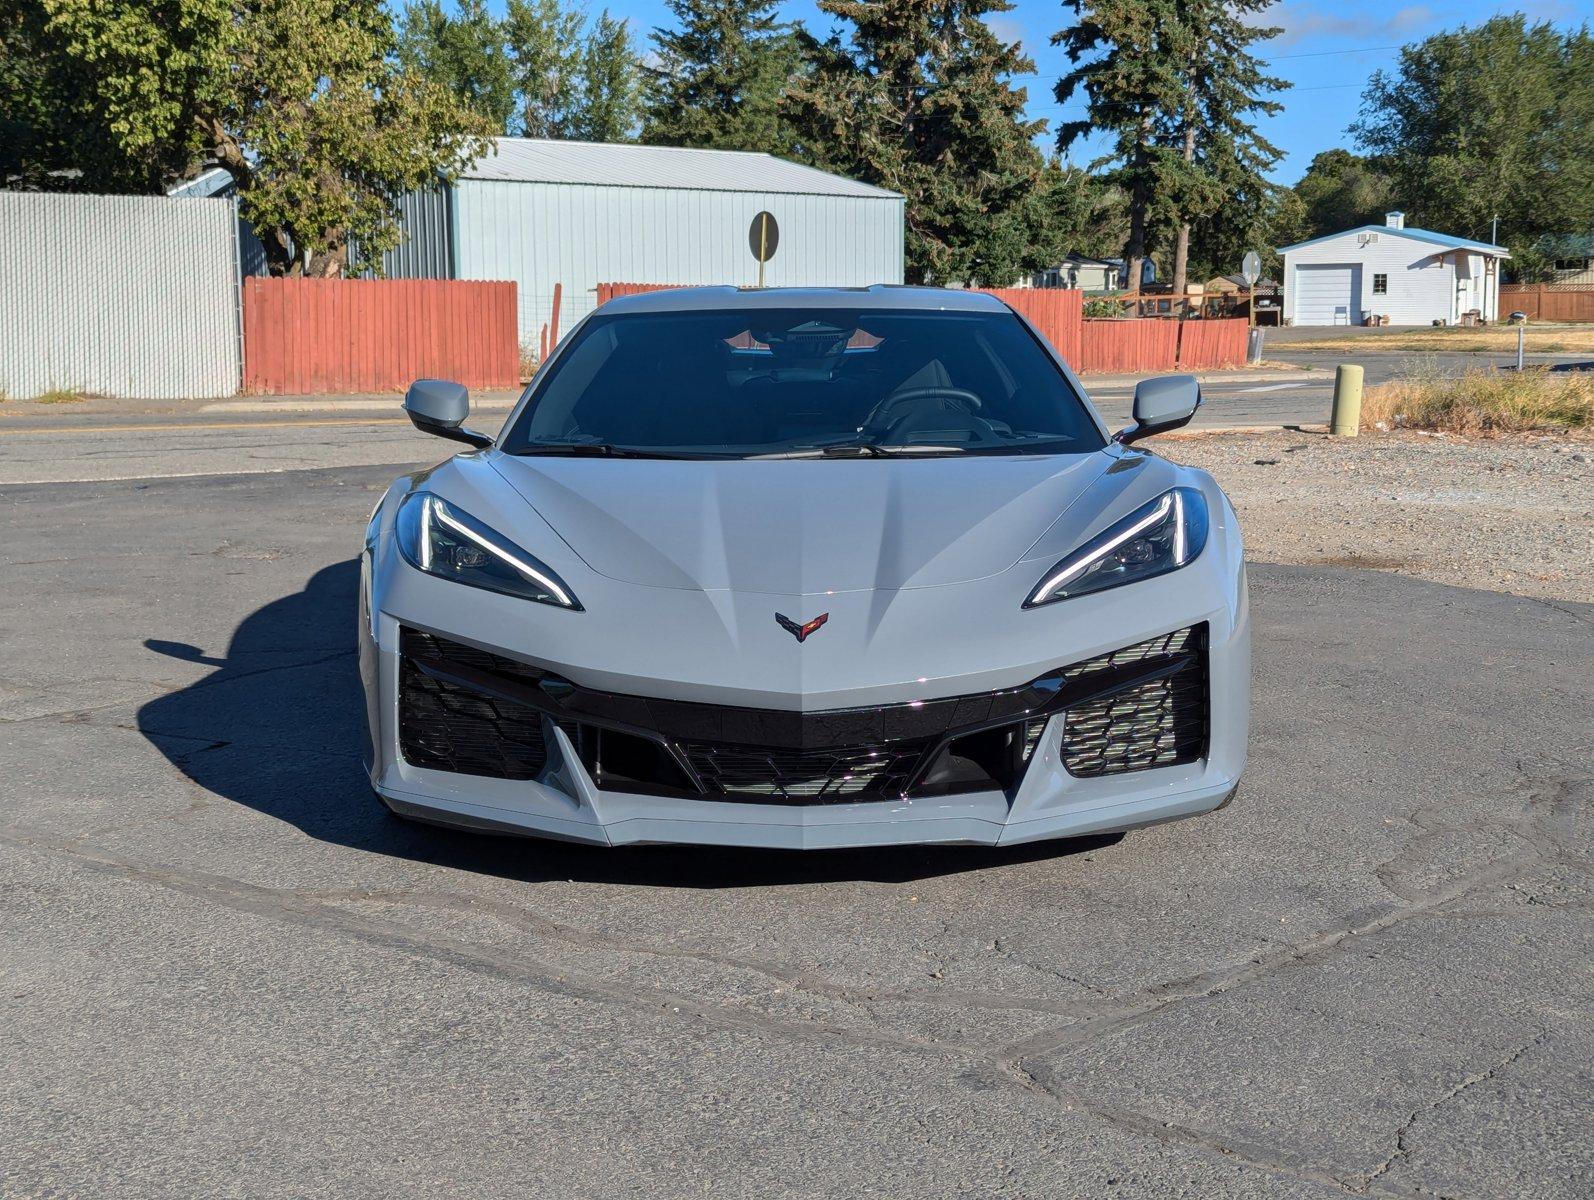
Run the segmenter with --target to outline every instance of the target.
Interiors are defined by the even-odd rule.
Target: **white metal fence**
[[[233,394],[240,384],[241,346],[235,212],[228,200],[0,192],[0,394],[27,399],[55,389],[146,399],[180,399]]]

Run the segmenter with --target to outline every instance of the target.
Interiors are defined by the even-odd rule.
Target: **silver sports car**
[[[1131,427],[1110,435],[1066,364],[1022,317],[988,294],[877,286],[854,290],[698,288],[635,296],[607,303],[575,327],[529,385],[496,438],[468,429],[466,389],[440,380],[416,382],[405,401],[415,425],[470,448],[392,484],[370,519],[362,558],[361,651],[374,790],[398,814],[452,825],[608,844],[677,842],[806,848],[942,842],[1000,844],[1120,830],[1214,810],[1233,795],[1246,760],[1249,702],[1248,602],[1240,533],[1229,501],[1206,472],[1177,466],[1132,443],[1190,421],[1201,395],[1189,376],[1142,382]]]

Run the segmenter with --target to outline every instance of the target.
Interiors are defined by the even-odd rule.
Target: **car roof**
[[[604,314],[627,314],[737,310],[754,311],[795,308],[986,312],[1007,311],[1007,306],[996,297],[979,291],[898,285],[873,285],[865,287],[849,288],[836,287],[744,288],[725,286],[671,288],[616,297],[601,307]]]

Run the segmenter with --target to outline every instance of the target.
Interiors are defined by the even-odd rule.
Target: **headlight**
[[[498,533],[434,494],[416,491],[403,500],[396,519],[397,540],[402,555],[414,567],[431,574],[460,583],[578,611],[583,607],[553,570]]]
[[[1208,531],[1208,509],[1200,491],[1182,487],[1170,490],[1113,525],[1056,564],[1030,594],[1023,607],[1029,608],[1157,576],[1177,569],[1194,560],[1203,550]]]

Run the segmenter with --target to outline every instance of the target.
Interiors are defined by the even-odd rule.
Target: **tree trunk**
[[[1145,256],[1146,218],[1148,199],[1144,184],[1137,180],[1130,191],[1130,217],[1129,234],[1125,249],[1126,278],[1124,284],[1126,290],[1138,293],[1141,286]],[[1137,302],[1135,315],[1139,315],[1139,306]]]
[[[1174,263],[1172,287],[1176,313],[1185,304],[1191,223],[1187,217],[1179,223]],[[1195,64],[1192,59],[1187,68],[1189,74],[1187,84],[1183,135],[1182,158],[1187,167],[1194,164],[1196,137],[1195,86]],[[1188,187],[1189,171],[1185,180]]]
[[[1191,227],[1190,221],[1182,221],[1179,225],[1175,249],[1172,287],[1176,310],[1185,303],[1188,265],[1188,256]]]

